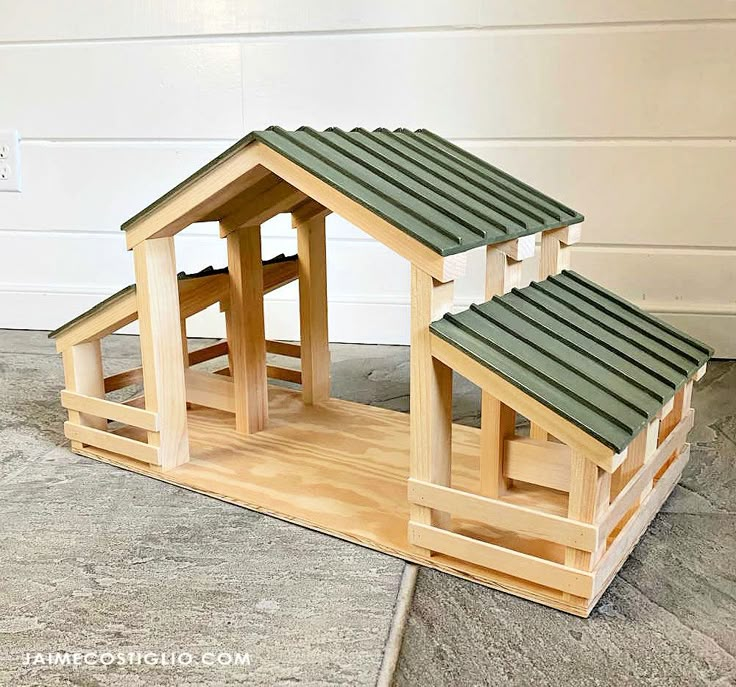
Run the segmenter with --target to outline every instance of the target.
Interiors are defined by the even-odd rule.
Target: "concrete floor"
[[[375,685],[395,608],[403,563],[384,555],[71,454],[66,448],[58,397],[63,378],[60,361],[42,332],[0,331],[0,640],[0,685]],[[432,571],[420,569],[393,681],[397,685],[736,685],[736,363],[715,362],[695,392],[696,426],[691,435],[692,457],[681,482],[589,619],[583,620]],[[335,346],[333,352],[334,395],[401,410],[408,409],[408,351],[403,347]],[[250,667],[88,666],[77,669],[23,666],[25,652],[88,651],[202,652],[211,650],[249,653]],[[106,371],[115,372],[137,364],[135,337],[110,337],[105,346]],[[469,424],[478,424],[479,394],[470,384],[457,379],[455,418]]]

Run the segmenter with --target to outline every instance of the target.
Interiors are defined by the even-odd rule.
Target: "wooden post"
[[[542,232],[539,279],[543,280],[570,267],[570,246],[581,241],[581,228],[578,224],[573,226],[550,230]]]
[[[189,367],[189,355],[188,348],[187,331],[186,318],[181,317],[180,322],[182,345],[183,362],[185,368]]]
[[[451,308],[453,295],[453,282],[440,283],[412,264],[411,271],[411,329],[410,374],[410,477],[416,479],[444,486],[450,486],[452,425],[452,370],[431,356],[429,323],[442,317]],[[431,508],[410,504],[410,521],[428,525],[447,527],[449,514],[433,512]],[[426,556],[431,553],[423,550]]]
[[[310,405],[329,399],[330,393],[330,355],[328,341],[328,318],[326,268],[325,214],[318,214],[306,219],[301,219],[298,214],[293,214],[293,225],[297,232],[299,279],[300,327],[301,351],[302,389],[303,403]]]
[[[606,511],[610,503],[611,485],[611,475],[596,465],[583,454],[573,451],[571,458],[571,479],[569,496],[568,515],[569,519],[592,524]],[[605,542],[602,542],[596,552],[589,552],[571,548],[566,549],[565,564],[586,571],[590,571],[605,550]]]
[[[148,443],[159,448],[160,470],[165,471],[186,463],[189,459],[185,387],[178,288],[173,237],[144,240],[133,249],[136,279],[145,402],[146,409],[158,414],[160,432],[148,432]]]
[[[63,351],[62,357],[66,390],[99,398],[105,398],[104,377],[101,355],[101,344],[99,339],[75,345]],[[84,414],[70,409],[69,414],[69,422],[91,427],[95,429],[107,431],[107,419]],[[82,443],[75,441],[71,441],[71,449],[82,449]]]
[[[482,392],[481,397],[480,481],[480,494],[498,499],[505,492],[510,482],[503,475],[503,465],[505,440],[514,434],[516,414],[513,410],[486,392]],[[497,295],[502,295],[521,285],[522,261],[533,256],[535,251],[535,242],[534,235],[500,244],[488,246],[486,252],[485,296],[487,301]]]
[[[231,373],[235,387],[235,401],[236,431],[246,434],[257,432],[265,428],[268,418],[268,396],[266,370],[266,354],[263,300],[263,275],[260,226],[251,226],[236,230],[227,235],[228,264],[230,277],[229,330],[229,344],[231,359]]]

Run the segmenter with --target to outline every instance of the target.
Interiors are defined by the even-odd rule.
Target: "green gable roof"
[[[508,293],[431,324],[431,331],[467,354],[615,451],[622,451],[675,393],[713,355],[713,349],[572,271],[564,271],[541,282]]]
[[[291,132],[275,126],[265,131],[252,132],[188,179],[123,225],[125,229],[254,141],[261,142],[441,255],[450,255],[488,244],[493,244],[582,221],[582,215],[446,140],[424,129],[413,132],[406,129],[369,131],[359,128],[346,132],[334,127],[320,132],[306,126]]]

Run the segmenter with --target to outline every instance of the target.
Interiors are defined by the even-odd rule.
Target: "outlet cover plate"
[[[0,130],[0,192],[6,191],[17,192],[21,191],[20,156],[20,150],[18,132],[15,130]]]

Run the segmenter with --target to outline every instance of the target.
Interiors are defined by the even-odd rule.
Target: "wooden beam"
[[[65,436],[75,443],[99,448],[154,465],[160,465],[160,448],[146,443],[112,433],[65,421],[64,426]]]
[[[324,218],[332,212],[330,210],[311,198],[307,198],[306,200],[292,210],[293,215],[296,223],[303,223],[320,216]]]
[[[157,414],[137,408],[99,398],[64,390],[61,394],[61,402],[63,407],[72,410],[78,411],[83,414],[114,421],[152,431],[158,431],[159,427]],[[104,426],[99,427],[99,429],[106,429],[106,421]]]
[[[190,352],[188,356],[189,365],[193,366],[228,354],[228,341],[221,341],[214,344],[203,347]]]
[[[541,246],[540,269],[539,278],[542,280],[561,271],[570,267],[570,247],[581,240],[581,229],[580,224],[542,232]]]
[[[690,410],[663,443],[651,454],[647,456],[645,461],[613,498],[609,509],[600,524],[602,537],[607,537],[621,521],[643,502],[652,488],[652,479],[661,469],[675,449],[680,449],[685,446],[685,440],[694,423],[694,411]]]
[[[429,325],[450,309],[453,297],[454,282],[439,283],[430,275],[412,264],[411,269],[411,317],[410,380],[410,459],[409,476],[418,480],[446,486],[450,486],[452,424],[452,370],[440,361],[433,358]],[[447,525],[449,516],[426,507],[410,505],[410,521],[430,525]]]
[[[143,371],[142,367],[135,367],[109,376],[104,378],[104,392],[114,391],[129,386],[143,383]]]
[[[486,496],[497,498],[503,495],[509,486],[509,480],[504,471],[504,459],[506,440],[514,435],[516,415],[514,410],[486,392],[483,391],[481,401],[480,469],[480,493]]]
[[[273,187],[245,201],[235,210],[220,220],[220,236],[224,237],[231,232],[246,226],[254,226],[262,224],[280,213],[286,212],[305,199],[305,195],[285,182],[281,181]]]
[[[263,299],[263,270],[261,254],[261,228],[256,226],[237,230],[227,236],[228,261],[230,280],[230,330],[227,335],[232,362],[232,374],[235,386],[236,431],[245,434],[255,433],[265,428],[268,418],[268,396],[266,372],[266,356]]]
[[[196,182],[190,185],[146,213],[126,227],[125,237],[127,248],[131,249],[148,238],[172,236],[191,224],[200,221],[210,213],[234,198],[259,181],[271,174],[269,170],[259,164],[260,156],[256,146],[250,145],[216,166]]]
[[[564,444],[543,440],[515,436],[505,441],[504,475],[509,479],[517,480],[566,492],[570,492],[571,449]]]
[[[460,534],[417,523],[409,522],[409,542],[423,548],[428,549],[509,575],[520,577],[540,585],[557,589],[580,598],[588,598],[592,595],[594,578],[590,572],[578,570],[567,566],[483,541],[476,540]]]
[[[301,348],[300,344],[270,340],[266,340],[266,349],[268,353],[295,358],[301,358]]]
[[[581,550],[594,551],[599,547],[597,527],[589,524],[575,522],[563,517],[519,505],[420,481],[410,479],[408,490],[409,502],[448,512],[460,518],[480,522],[489,526],[518,533],[527,537],[535,537],[566,546],[571,546]]]
[[[158,448],[159,464],[164,472],[188,462],[189,456],[184,370],[182,362],[182,346],[175,256],[173,238],[148,239],[133,250],[137,290],[141,351],[146,409],[159,417],[160,429],[159,433],[149,432],[148,443]]]
[[[279,366],[267,365],[267,377],[271,379],[277,379],[298,384],[302,384],[303,375],[301,371]]]
[[[294,216],[293,220],[297,233],[299,268],[299,297],[302,385],[303,402],[309,405],[319,403],[328,399],[330,394],[330,355],[328,341],[328,321],[325,228],[325,217],[317,216],[305,222],[298,222]]]
[[[235,388],[232,378],[224,376],[192,369],[188,369],[185,374],[187,401],[193,404],[213,408],[232,413],[236,412],[235,395]]]
[[[625,459],[625,451],[619,454],[595,439],[574,424],[557,415],[554,411],[526,394],[518,388],[455,347],[437,336],[431,335],[430,339],[432,355],[495,397],[499,399],[532,421],[549,428],[555,437],[575,450],[583,453],[608,472],[613,472]]]
[[[105,385],[101,354],[101,345],[99,339],[84,343],[77,344],[63,351],[62,356],[66,390],[72,392],[98,398],[105,398]],[[107,429],[107,420],[91,414],[87,414],[76,409],[70,409],[68,414],[70,423],[91,427],[103,431]],[[72,449],[78,449],[82,446],[76,441],[72,441]]]

